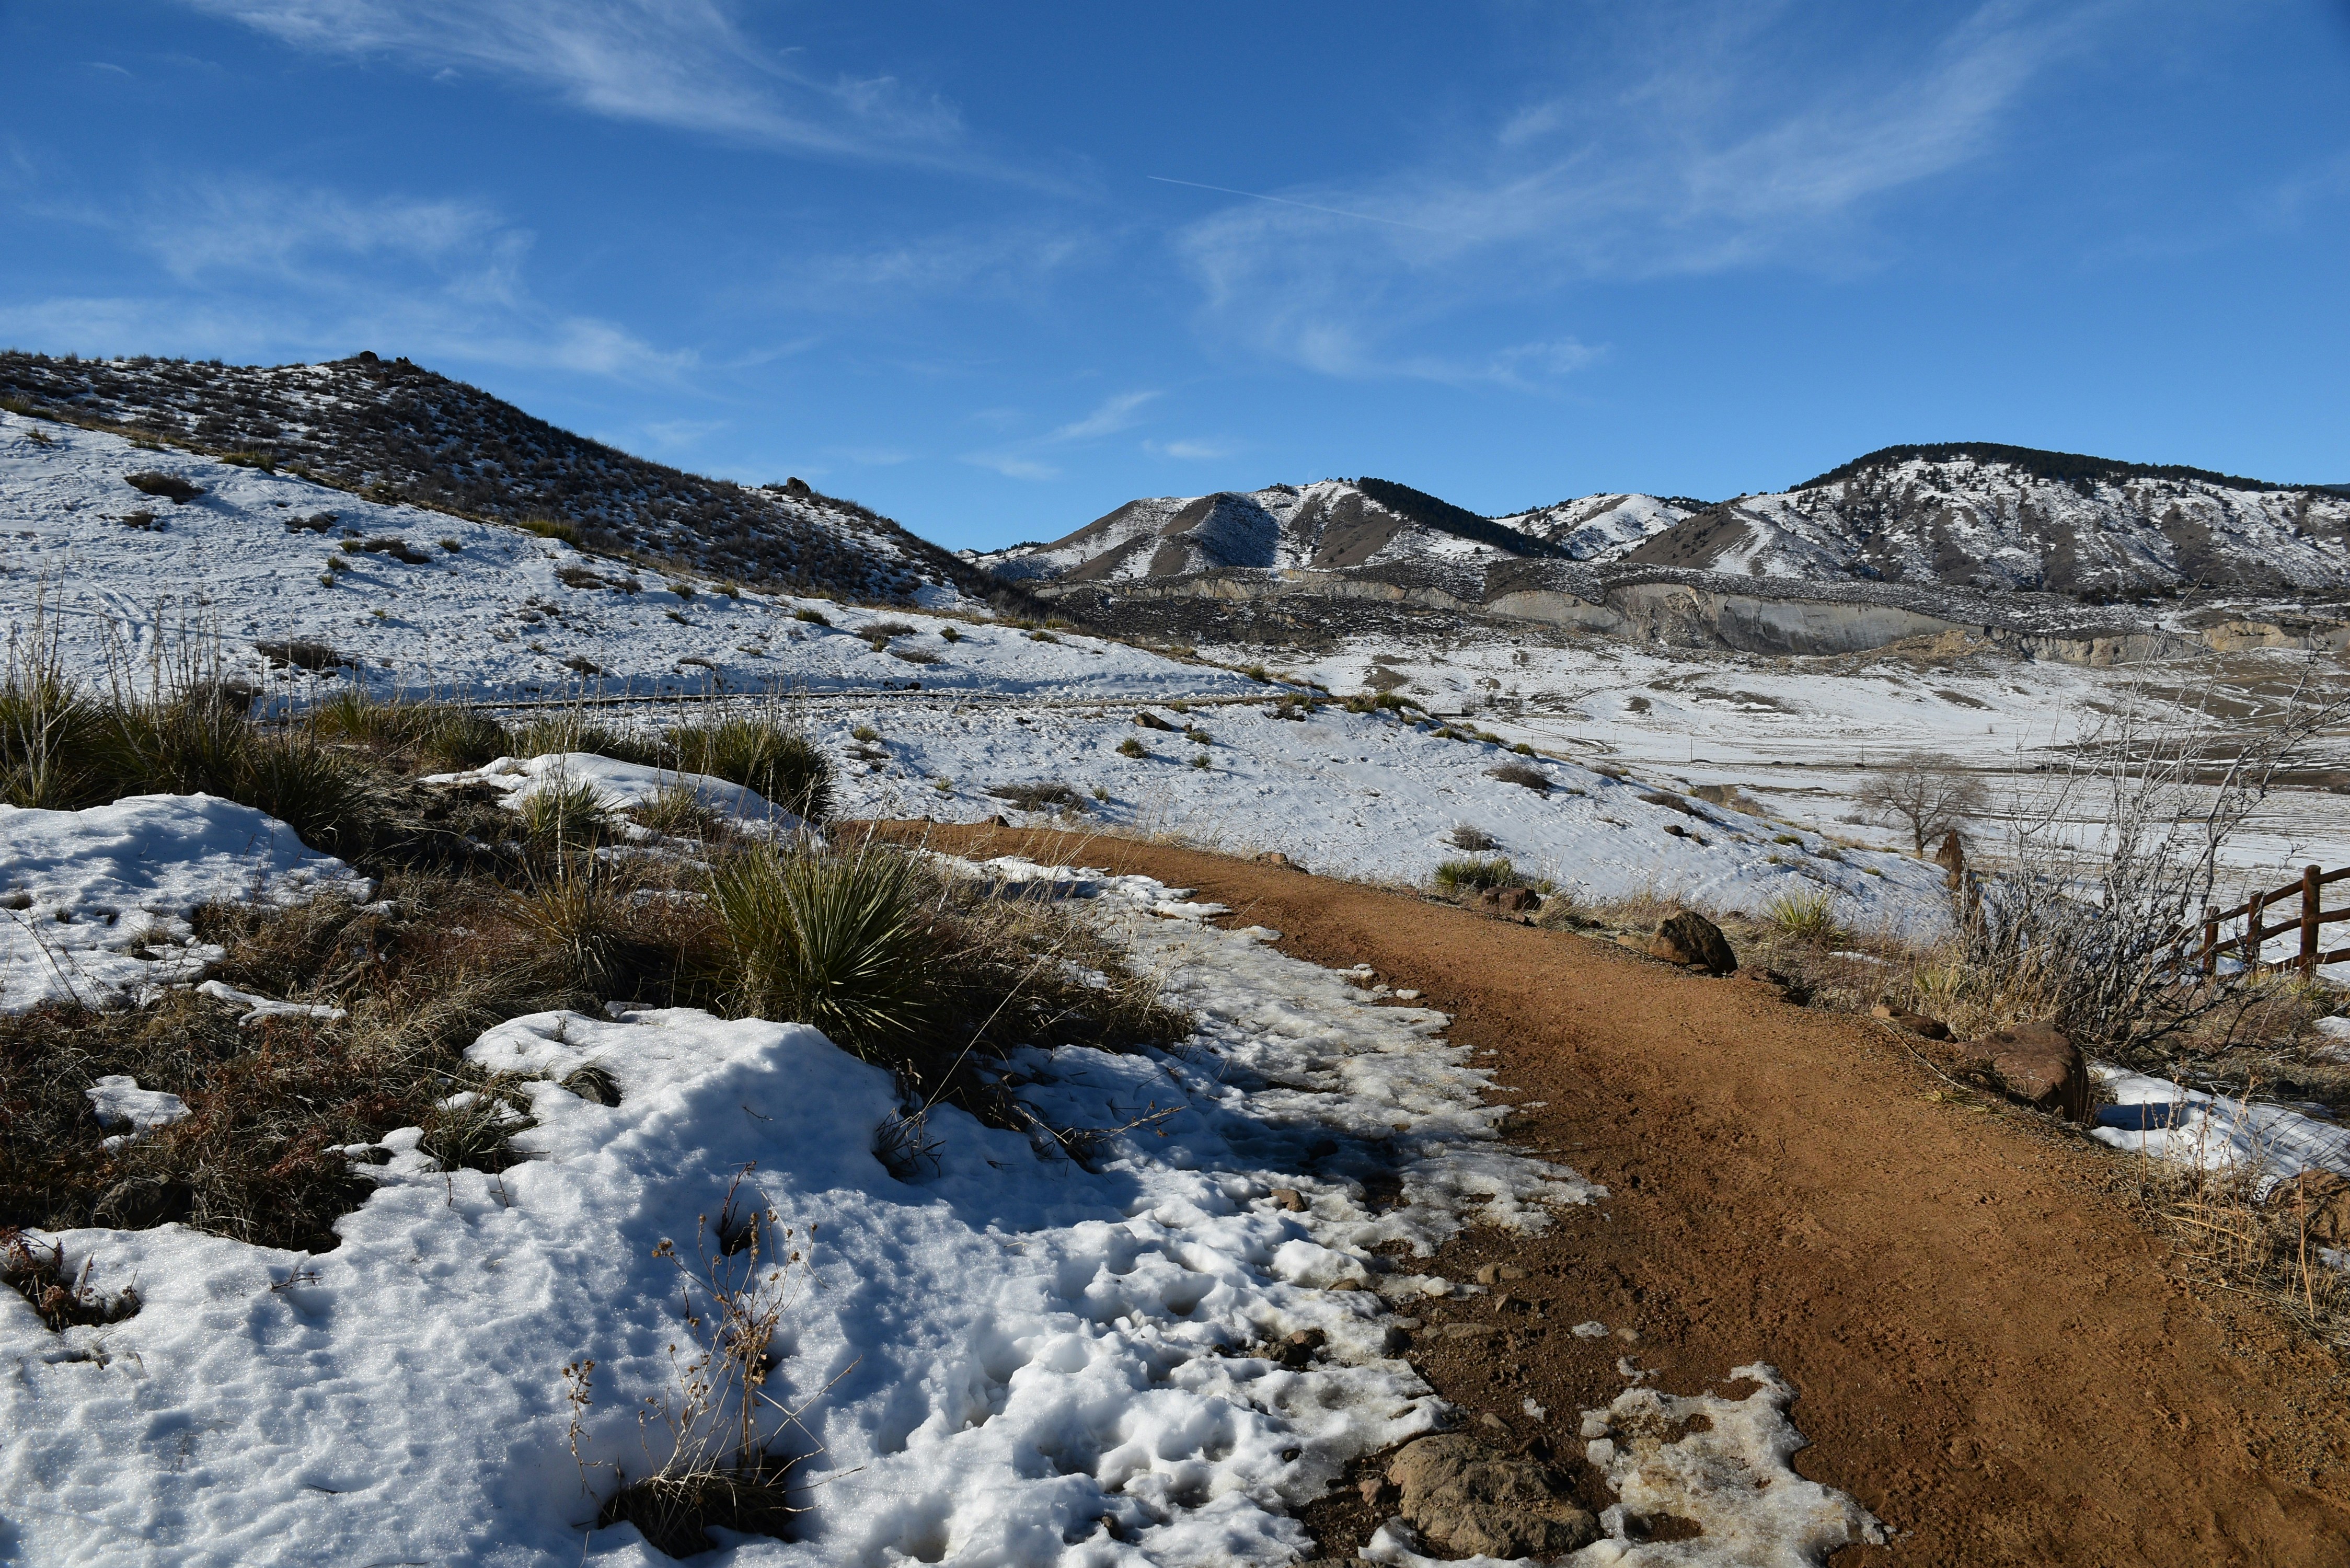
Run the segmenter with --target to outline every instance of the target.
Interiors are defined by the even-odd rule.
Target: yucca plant
[[[941,950],[919,867],[905,854],[868,845],[850,851],[811,852],[762,846],[728,858],[714,871],[710,896],[731,950],[732,1003],[743,1014],[811,1023],[859,1057],[896,1059],[921,1044],[938,1022]]]
[[[1840,946],[1849,936],[1835,915],[1834,894],[1824,888],[1783,892],[1765,904],[1762,912],[1765,919],[1792,939],[1826,947]]]
[[[714,776],[754,791],[776,805],[813,823],[824,820],[831,807],[834,784],[830,761],[808,737],[771,718],[736,715],[710,724],[680,727],[666,737],[671,754],[681,770]]]
[[[1488,858],[1463,857],[1441,861],[1434,874],[1434,882],[1441,891],[1451,894],[1515,885],[1517,879],[1512,862],[1503,856]]]

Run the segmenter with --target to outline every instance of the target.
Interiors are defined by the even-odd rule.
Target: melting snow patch
[[[0,806],[0,1011],[21,1012],[49,1000],[109,1005],[150,986],[194,981],[222,950],[197,941],[187,919],[198,906],[211,901],[295,904],[328,889],[364,900],[374,886],[339,861],[307,850],[289,826],[254,809],[206,794],[136,796],[72,813]]]
[[[99,1076],[85,1093],[92,1104],[94,1118],[113,1135],[102,1142],[111,1151],[159,1127],[170,1125],[187,1115],[188,1108],[179,1096],[169,1093],[140,1088],[134,1077],[123,1074]]]
[[[795,832],[806,826],[800,818],[744,786],[713,776],[631,763],[592,753],[548,753],[526,759],[502,757],[474,771],[428,776],[427,784],[484,783],[506,792],[508,805],[518,808],[532,794],[584,784],[608,810],[622,810],[639,805],[669,791],[686,788],[704,808],[741,822],[769,824],[778,833]]]
[[[238,990],[218,981],[207,981],[196,988],[199,993],[248,1009],[239,1022],[241,1027],[249,1026],[258,1021],[274,1017],[293,1017],[338,1022],[348,1016],[344,1009],[326,1004],[304,1004],[272,1000]]]
[[[1380,1242],[1438,1245],[1475,1197],[1482,1219],[1530,1229],[1601,1189],[1498,1146],[1483,1075],[1440,1038],[1440,1014],[1371,1005],[1356,986],[1239,935],[1151,913],[1181,895],[1155,882],[1086,873],[1084,910],[1123,932],[1201,1030],[1175,1052],[1023,1051],[1019,1093],[1047,1123],[1108,1128],[1080,1166],[945,1106],[930,1113],[938,1164],[914,1183],[894,1179],[872,1152],[874,1129],[899,1108],[891,1080],[804,1026],[628,1008],[618,1020],[548,1012],[499,1025],[468,1051],[477,1066],[519,1075],[536,1125],[515,1137],[525,1161],[495,1175],[435,1167],[411,1129],[387,1135],[370,1199],[336,1223],[342,1245],[312,1258],[186,1231],[64,1232],[67,1263],[106,1289],[137,1277],[146,1306],[127,1323],[55,1334],[0,1292],[0,1497],[31,1561],[146,1554],[183,1563],[651,1562],[632,1527],[588,1531],[613,1470],[574,1466],[563,1367],[595,1362],[580,1455],[635,1477],[660,1462],[636,1420],[641,1399],[676,1395],[671,1345],[688,1342],[676,1271],[654,1249],[691,1245],[738,1171],[811,1249],[806,1289],[783,1326],[769,1390],[806,1410],[801,1539],[730,1538],[731,1561],[811,1565],[928,1561],[1288,1563],[1305,1545],[1294,1510],[1326,1490],[1350,1459],[1436,1428],[1440,1406],[1407,1364],[1388,1356]],[[591,1062],[618,1082],[619,1105],[593,1104],[557,1085]],[[107,1355],[66,1363],[50,1354],[104,1334]],[[1274,1201],[1274,1186],[1314,1192],[1304,1211]]]
[[[2210,1170],[2236,1170],[2289,1178],[2312,1168],[2350,1176],[2350,1131],[2286,1106],[2256,1103],[2186,1088],[2176,1083],[2097,1064],[2092,1072],[2116,1104],[2101,1108],[2090,1136],[2116,1148]]]

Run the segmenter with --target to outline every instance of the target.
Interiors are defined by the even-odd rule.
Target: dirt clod
[[[1408,1445],[1389,1463],[1388,1479],[1401,1490],[1400,1514],[1428,1541],[1455,1553],[1479,1553],[1505,1559],[1571,1552],[1589,1542],[1598,1533],[1594,1517],[1568,1498],[1565,1479],[1544,1464],[1509,1455],[1466,1435],[1450,1434],[1421,1438]]]

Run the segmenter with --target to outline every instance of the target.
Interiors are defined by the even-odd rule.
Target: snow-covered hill
[[[2281,592],[2350,587],[2350,500],[2316,487],[2287,488],[2186,469],[2151,467],[2007,447],[1962,445],[1885,449],[1785,493],[1744,497],[1700,512],[1627,553],[1627,561],[1738,575],[1808,579],[1864,578],[2107,597],[2205,586]]]
[[[1039,641],[1016,625],[922,618],[917,631],[884,636],[870,628],[914,623],[884,610],[739,587],[697,574],[644,570],[517,528],[351,496],[298,477],[137,446],[120,436],[0,412],[0,527],[10,538],[0,566],[0,601],[8,621],[28,626],[36,598],[55,627],[68,666],[88,679],[102,674],[112,649],[144,672],[149,660],[193,651],[271,691],[305,692],[322,676],[379,689],[513,700],[580,691],[931,691],[1158,699],[1257,690],[1231,671],[1180,664],[1123,645],[1072,635]],[[203,493],[182,504],[140,493],[125,477],[143,472],[180,478]],[[972,608],[953,589],[931,586],[920,597],[941,610]]]
[[[594,547],[752,584],[877,597],[909,597],[946,587],[982,587],[956,557],[857,504],[822,496],[798,480],[754,488],[684,473],[564,431],[482,391],[409,363],[368,353],[328,363],[261,368],[163,359],[61,360],[14,351],[0,353],[0,405],[28,412],[36,409],[151,434],[195,449],[313,473],[334,486],[384,502],[409,501],[494,521],[567,524]]]
[[[1024,545],[966,557],[1008,580],[1118,583],[1230,568],[1338,570],[1360,566],[1425,566],[1443,575],[1525,556],[1553,556],[1563,552],[1552,544],[1403,485],[1367,478],[1322,481],[1300,487],[1281,483],[1253,492],[1136,500],[1051,544]]]
[[[1701,509],[1705,504],[1684,497],[1666,498],[1637,493],[1599,493],[1498,518],[1494,521],[1548,544],[1575,561],[1599,563],[1616,560]]]

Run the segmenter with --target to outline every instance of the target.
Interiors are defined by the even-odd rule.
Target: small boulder
[[[1280,868],[1304,870],[1303,867],[1282,852],[1276,851],[1265,851],[1255,857],[1256,863]]]
[[[1565,1478],[1534,1459],[1513,1456],[1465,1435],[1451,1434],[1421,1438],[1403,1448],[1389,1463],[1387,1478],[1401,1490],[1400,1515],[1429,1542],[1450,1552],[1510,1559],[1563,1554],[1589,1543],[1598,1533],[1595,1519],[1570,1498]]]
[[[2059,1032],[2046,1023],[2032,1023],[1993,1032],[1981,1041],[1980,1051],[1989,1057],[1991,1075],[2011,1096],[2073,1121],[2085,1120],[2089,1113],[2090,1085],[2085,1063],[2078,1048]]]
[[[1477,896],[1477,905],[1482,911],[1502,915],[1516,915],[1536,909],[1541,902],[1540,896],[1532,889],[1524,887],[1509,887],[1482,889]]]
[[[1297,1189],[1283,1188],[1273,1189],[1270,1194],[1271,1199],[1277,1208],[1291,1211],[1304,1211],[1308,1206],[1306,1201]]]
[[[1946,1041],[1951,1039],[1951,1032],[1946,1024],[1929,1016],[1896,1009],[1887,1004],[1880,1003],[1871,1008],[1872,1016],[1893,1023],[1899,1028],[1930,1040]]]
[[[1717,975],[1731,974],[1737,968],[1737,961],[1729,942],[1718,926],[1699,913],[1684,910],[1662,920],[1646,948],[1649,955],[1669,962],[1700,969]]]

